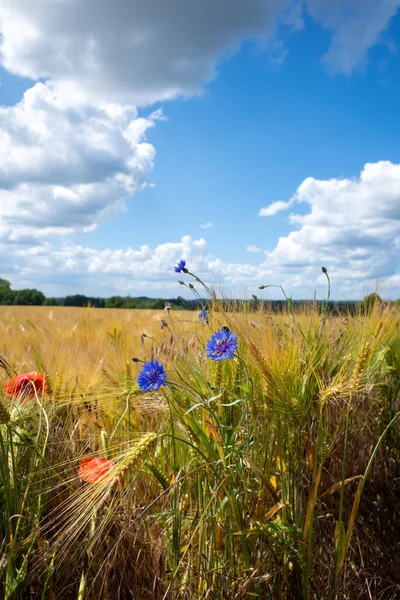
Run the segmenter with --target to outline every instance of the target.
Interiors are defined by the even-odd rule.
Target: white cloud
[[[43,78],[56,80],[84,95],[101,100],[145,104],[198,92],[201,85],[215,77],[216,61],[237,49],[245,38],[266,39],[273,31],[276,19],[281,10],[292,4],[295,0],[217,0],[204,0],[200,1],[174,0],[59,0],[53,3],[46,0],[2,0],[0,10],[0,22],[3,38],[1,49],[3,64],[7,70],[34,79]]]
[[[218,61],[237,50],[246,38],[270,43],[266,50],[274,67],[279,67],[287,52],[279,38],[278,29],[282,22],[297,30],[302,26],[302,0],[167,0],[56,0],[2,0],[0,7],[0,25],[1,35],[0,58],[5,68],[11,72],[37,80],[53,80],[76,102],[113,102],[143,105],[200,92],[203,84],[214,78]],[[398,8],[400,0],[382,0],[369,2],[365,0],[306,0],[305,5],[314,19],[332,33],[331,45],[324,61],[330,69],[348,73],[362,61],[370,46],[376,43]]]
[[[200,225],[201,228],[206,229],[212,228],[215,225],[211,222],[207,222],[205,223]]]
[[[285,202],[281,201],[272,202],[269,206],[261,208],[259,212],[259,216],[273,216],[279,212],[285,210],[286,210],[291,206],[292,202],[291,201]]]
[[[261,251],[261,249],[254,245],[249,245],[246,247],[246,251],[252,253],[257,253]]]
[[[360,294],[364,285],[372,287],[377,280],[389,280],[398,273],[400,262],[400,165],[385,161],[366,164],[359,178],[345,179],[317,180],[312,177],[305,179],[290,202],[307,203],[311,210],[306,214],[295,214],[290,216],[290,222],[299,228],[285,237],[280,238],[275,249],[267,254],[262,268],[277,269],[282,277],[292,281],[294,285],[301,285],[301,281],[310,281],[321,266],[326,267],[342,293]]]
[[[120,293],[160,295],[187,295],[187,290],[178,286],[173,267],[179,259],[185,259],[190,269],[204,280],[224,289],[228,295],[241,296],[245,290],[251,293],[260,285],[282,284],[288,294],[296,298],[312,298],[315,288],[321,298],[326,292],[326,281],[321,272],[321,266],[327,267],[332,283],[332,298],[358,299],[378,285],[382,286],[384,297],[400,297],[400,165],[384,161],[373,164],[367,163],[358,178],[321,180],[308,178],[301,183],[290,202],[308,204],[309,212],[305,214],[291,214],[290,221],[295,229],[285,237],[280,238],[275,248],[269,252],[258,266],[241,263],[230,263],[211,255],[203,238],[194,241],[190,236],[184,236],[181,241],[161,244],[154,248],[143,246],[138,249],[101,250],[68,244],[57,250],[50,243],[25,249],[10,245],[1,247],[4,267],[0,276],[10,277],[15,286],[37,285],[47,293],[58,294],[74,291],[105,296]],[[267,293],[272,298],[279,295],[272,287]]]
[[[166,290],[171,290],[173,295],[179,295],[184,291],[178,283],[179,278],[173,269],[178,260],[185,258],[190,267],[199,274],[208,273],[208,257],[205,240],[201,238],[194,240],[189,236],[183,236],[179,242],[163,243],[154,248],[144,245],[137,249],[132,248],[118,249],[97,249],[69,243],[57,249],[49,242],[26,249],[4,245],[1,249],[7,256],[8,271],[1,271],[5,277],[9,276],[15,287],[30,286],[40,287],[49,295],[56,295],[80,292],[90,295],[98,294],[105,296],[122,293],[130,293],[154,295],[165,294]]]
[[[0,108],[0,239],[29,242],[36,237],[91,230],[125,207],[136,191],[145,188],[156,151],[145,139],[146,130],[162,117],[159,112],[140,119],[133,104],[146,104],[158,100],[197,93],[202,85],[213,77],[219,59],[238,48],[244,39],[269,39],[272,55],[277,48],[281,58],[285,51],[279,39],[272,39],[282,21],[297,29],[302,26],[301,1],[297,0],[219,0],[217,8],[214,0],[193,1],[179,0],[144,2],[140,0],[57,0],[3,0],[0,4],[0,59],[7,70],[30,77],[48,79],[28,89],[17,106]],[[327,59],[346,72],[357,63],[387,24],[399,0],[384,0],[365,11],[362,0],[343,0],[335,5],[327,0],[307,0],[308,9],[315,19],[333,32],[332,46]],[[288,207],[290,203],[276,202],[260,211],[260,215],[271,216]],[[365,37],[352,35],[355,24],[371,33]]]
[[[215,76],[218,60],[237,50],[244,39],[272,40],[270,49],[278,64],[287,52],[277,37],[277,23],[284,21],[296,29],[302,28],[302,0],[192,0],[151,0],[0,0],[0,61],[10,72],[46,81],[33,86],[17,106],[0,108],[0,233],[4,276],[11,272],[17,285],[32,282],[48,291],[50,286],[68,287],[76,282],[76,290],[113,292],[158,289],[176,285],[167,270],[180,258],[188,258],[197,272],[239,290],[241,284],[284,283],[294,295],[311,296],[323,265],[328,267],[342,294],[359,297],[365,287],[383,278],[393,294],[398,293],[399,225],[399,166],[386,162],[366,165],[359,179],[319,181],[308,177],[288,202],[278,201],[260,210],[261,216],[271,216],[301,201],[311,206],[308,215],[291,214],[292,233],[282,238],[258,267],[226,262],[206,254],[204,239],[194,241],[187,236],[178,242],[152,248],[103,250],[67,244],[57,249],[49,243],[39,244],[42,237],[91,230],[123,208],[136,191],[146,188],[156,149],[146,141],[146,132],[161,117],[159,111],[141,119],[133,105],[145,105],[160,100],[195,94]],[[304,6],[318,23],[331,32],[331,44],[324,61],[329,70],[349,73],[363,61],[369,48],[376,43],[400,5],[400,0],[369,2],[362,0],[305,0]]]
[[[131,106],[104,105],[100,107],[91,105],[71,106],[66,104],[56,85],[39,83],[26,91],[21,102],[14,107],[0,107],[0,239],[16,241],[39,236],[90,230],[124,207],[127,200],[146,185],[146,179],[152,168],[155,151],[154,147],[145,141],[145,133],[161,116],[160,112],[151,114],[148,118],[138,118],[136,109]]]

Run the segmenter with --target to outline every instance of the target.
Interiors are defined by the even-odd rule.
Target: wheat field
[[[368,315],[330,316],[315,306],[294,309],[289,305],[282,314],[271,313],[261,306],[252,311],[247,304],[233,309],[214,299],[206,320],[198,318],[198,312],[48,307],[0,307],[1,388],[14,376],[31,372],[44,373],[47,389],[29,398],[20,394],[0,395],[1,502],[0,569],[4,599],[134,599],[349,598],[400,598],[400,508],[399,402],[400,386],[400,316],[398,310],[376,305]],[[209,357],[207,342],[216,331],[237,334],[238,347],[234,354],[219,362]],[[138,372],[150,361],[158,361],[166,371],[166,384],[146,393],[138,384]],[[87,476],[86,465],[97,458],[102,477]]]

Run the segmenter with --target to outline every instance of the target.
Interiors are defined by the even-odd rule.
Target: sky
[[[329,270],[334,300],[354,300],[376,290],[386,299],[400,299],[400,0],[145,0],[0,0],[0,276],[9,280],[14,290],[30,286],[56,297],[77,293],[105,297],[120,295],[162,297],[187,296],[172,268],[178,260],[185,259],[190,270],[228,296],[280,298],[278,287],[258,291],[260,285],[281,285],[292,299],[325,298],[327,289],[321,266]]]

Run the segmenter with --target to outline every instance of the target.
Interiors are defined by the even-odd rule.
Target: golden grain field
[[[400,464],[398,415],[400,392],[400,313],[376,305],[369,315],[331,317],[310,306],[277,314],[243,305],[236,312],[214,301],[207,323],[198,321],[198,312],[49,307],[0,307],[1,388],[16,374],[43,372],[49,388],[31,397],[1,394],[1,583],[5,599],[115,599],[180,598],[184,599],[295,598],[399,598],[399,486]],[[224,326],[237,335],[239,345],[235,355],[218,363],[208,354],[206,342]],[[167,384],[147,393],[138,386],[138,373],[148,361],[157,361],[165,367]],[[102,467],[100,478],[85,470],[95,458]]]

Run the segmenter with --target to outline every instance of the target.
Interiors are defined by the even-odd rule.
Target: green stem
[[[130,392],[127,396],[126,404],[125,409],[117,423],[108,441],[108,448],[110,448],[113,438],[120,424],[125,416],[129,411],[130,405],[130,400],[131,394]]]
[[[209,295],[211,298],[212,296],[212,294],[211,290],[199,277],[192,273],[188,271],[187,274],[191,275],[198,283],[200,283]]]
[[[344,482],[346,474],[347,458],[348,444],[349,424],[351,405],[351,401],[352,397],[350,396],[348,404],[346,417],[345,428],[344,449],[343,453],[342,470],[340,496],[339,513],[337,525],[337,530],[336,553],[335,562],[337,563],[339,559],[340,555],[340,550],[343,538],[343,515],[344,495],[345,489]],[[334,589],[334,594],[336,594],[337,583],[337,579],[335,576]]]
[[[84,600],[86,589],[87,581],[87,577],[85,571],[82,571],[79,588],[78,593],[77,600]]]
[[[341,573],[355,523],[363,489],[372,466],[375,457],[386,434],[394,423],[400,416],[400,410],[388,424],[378,440],[378,441],[373,451],[363,476],[359,483],[355,496],[347,530],[344,538],[344,542],[341,547],[340,556],[336,566],[336,572],[338,576]]]
[[[328,289],[327,298],[324,306],[323,313],[323,318],[318,337],[320,339],[327,320],[328,313],[329,303],[331,288],[330,279],[326,269],[323,269],[323,273],[324,273],[327,279],[328,285]]]

